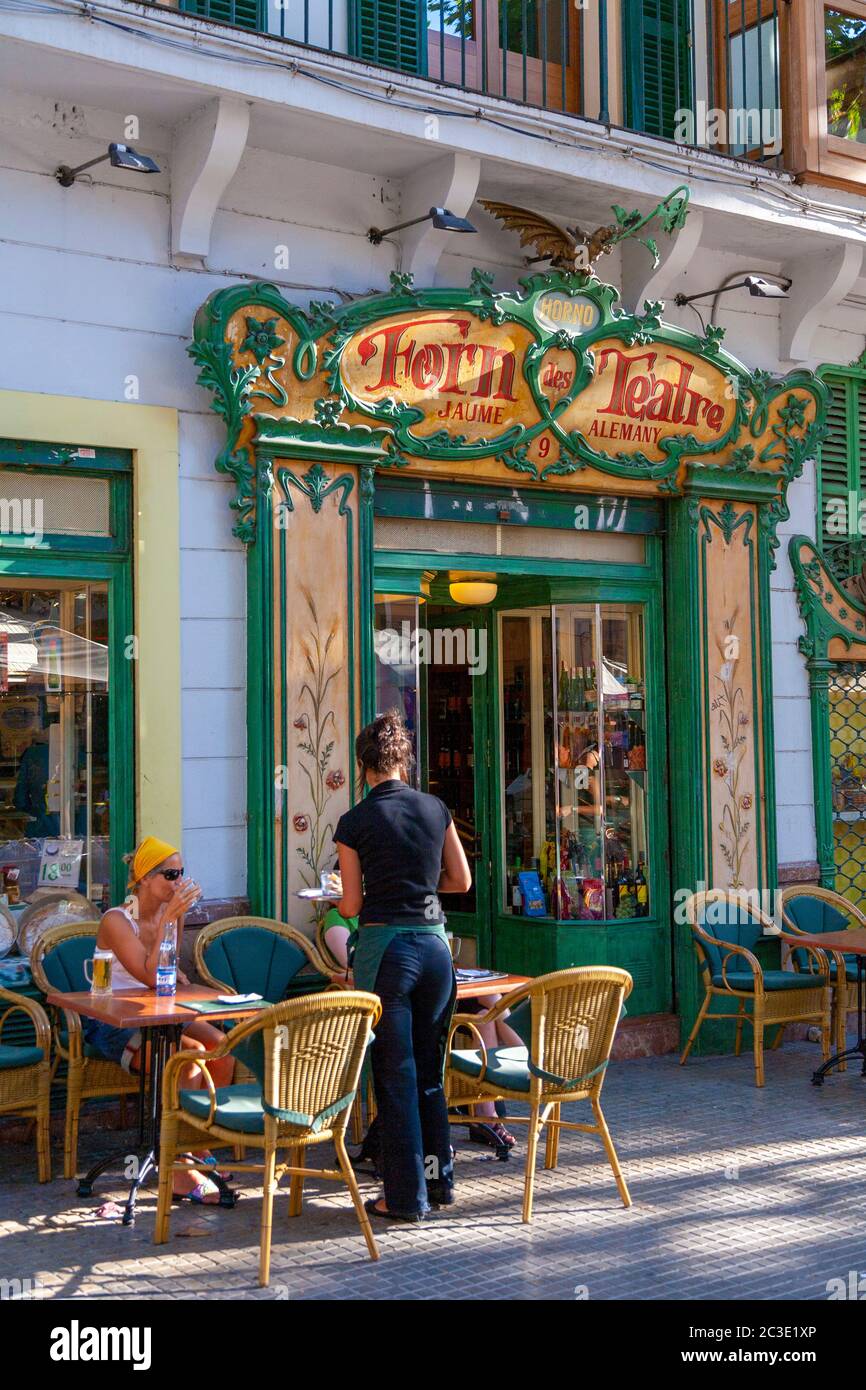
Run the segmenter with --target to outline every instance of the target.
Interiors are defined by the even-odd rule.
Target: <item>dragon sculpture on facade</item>
[[[653,258],[653,268],[659,264],[658,243],[651,237],[642,237],[637,234],[658,218],[662,232],[670,235],[684,225],[688,209],[689,192],[686,186],[678,186],[647,214],[613,205],[615,221],[588,232],[577,226],[563,227],[532,211],[518,206],[480,198],[480,205],[506,228],[519,234],[521,247],[533,246],[537,254],[527,259],[528,263],[548,260],[553,268],[570,273],[591,271],[593,265],[603,255],[609,254],[617,244],[628,238],[635,238],[646,246]]]

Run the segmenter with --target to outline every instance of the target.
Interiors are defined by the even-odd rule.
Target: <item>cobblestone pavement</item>
[[[866,1085],[857,1068],[833,1077],[819,1090],[809,1084],[818,1048],[802,1042],[767,1055],[767,1088],[755,1089],[750,1057],[696,1059],[680,1070],[674,1056],[612,1065],[603,1093],[604,1106],[635,1204],[630,1211],[622,1209],[600,1143],[590,1135],[564,1134],[557,1171],[537,1170],[535,1218],[530,1226],[520,1224],[523,1143],[508,1165],[487,1160],[476,1146],[463,1145],[458,1155],[459,1205],[434,1215],[422,1228],[376,1225],[382,1260],[370,1262],[346,1194],[330,1183],[310,1182],[301,1219],[287,1219],[287,1193],[276,1198],[271,1288],[257,1289],[259,1203],[254,1185],[234,1211],[174,1208],[170,1244],[153,1247],[154,1190],[144,1196],[134,1229],[93,1217],[97,1199],[82,1200],[62,1177],[41,1188],[34,1180],[35,1154],[29,1146],[0,1142],[0,1279],[39,1279],[42,1298],[521,1299],[826,1299],[828,1282],[866,1268],[866,1214],[861,1191],[866,1163]],[[81,1158],[90,1160],[125,1137],[104,1132],[83,1136]],[[123,1193],[114,1179],[100,1195]],[[62,1158],[55,1143],[55,1172]]]

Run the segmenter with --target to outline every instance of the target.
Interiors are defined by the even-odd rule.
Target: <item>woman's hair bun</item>
[[[358,734],[355,745],[356,757],[362,771],[403,773],[408,776],[411,769],[413,758],[412,741],[401,714],[396,708],[379,715]]]

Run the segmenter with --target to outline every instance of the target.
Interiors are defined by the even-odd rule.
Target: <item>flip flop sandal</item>
[[[227,1188],[222,1189],[208,1180],[197,1185],[189,1194],[172,1194],[172,1200],[175,1204],[187,1201],[195,1205],[214,1207],[232,1208],[237,1205],[240,1194]],[[204,1200],[211,1195],[213,1191],[219,1191],[219,1199],[216,1203]]]
[[[421,1224],[425,1217],[426,1213],[421,1213],[406,1215],[379,1210],[375,1204],[379,1199],[370,1199],[364,1203],[364,1208],[368,1213],[381,1219],[408,1224]]]
[[[220,1178],[224,1182],[231,1182],[234,1178],[234,1174],[230,1172],[217,1171],[217,1158],[212,1154],[205,1158],[199,1158],[191,1153],[186,1153],[181,1156],[186,1160],[189,1160],[192,1166],[212,1170],[215,1176]]]
[[[510,1150],[515,1145],[516,1140],[504,1126],[497,1122],[485,1122],[469,1126],[468,1134],[470,1141],[479,1144],[498,1149],[503,1148]]]

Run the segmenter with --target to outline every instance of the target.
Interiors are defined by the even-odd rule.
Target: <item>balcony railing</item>
[[[662,0],[176,0],[186,12],[471,91],[594,120],[798,172],[820,169],[823,149],[863,158],[866,176],[866,122],[861,126],[861,111],[866,102],[866,0],[845,0],[844,12],[822,0]],[[826,104],[812,89],[826,72]],[[852,177],[843,161],[836,174],[845,179]]]

